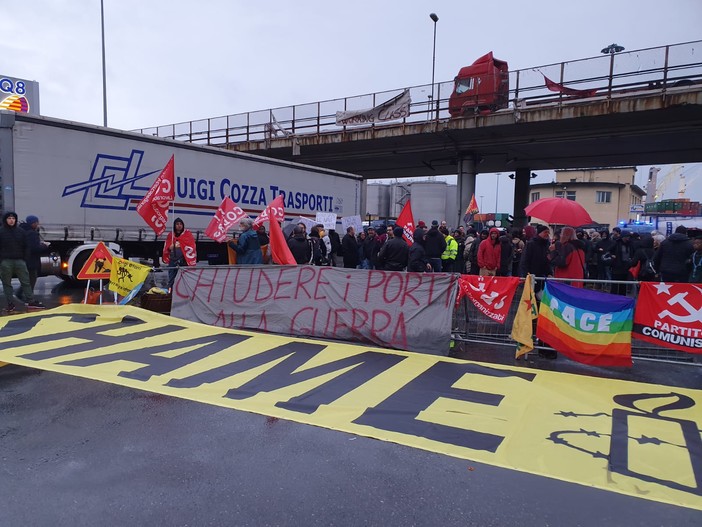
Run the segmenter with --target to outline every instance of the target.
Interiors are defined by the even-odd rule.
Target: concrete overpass
[[[633,66],[619,55],[586,59],[588,70],[608,70],[602,76],[566,78],[565,71],[577,71],[573,64],[566,63],[510,72],[510,103],[506,109],[458,118],[448,118],[448,102],[453,82],[439,83],[435,103],[421,102],[422,87],[413,88],[410,116],[399,122],[366,126],[337,126],[333,111],[361,105],[372,106],[398,93],[373,94],[362,102],[344,99],[250,113],[243,116],[230,116],[197,123],[183,123],[155,129],[158,135],[221,146],[230,149],[360,174],[367,178],[392,178],[458,174],[458,209],[460,217],[474,191],[476,173],[515,172],[514,224],[526,221],[522,209],[527,205],[531,170],[702,162],[702,63],[695,61],[695,51],[702,51],[701,41],[632,52],[638,63]],[[544,90],[544,77],[547,73],[563,83],[599,87],[595,96],[579,98]],[[645,67],[646,61],[659,66]]]

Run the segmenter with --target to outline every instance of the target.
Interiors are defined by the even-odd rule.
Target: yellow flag
[[[517,342],[516,359],[534,349],[532,321],[538,317],[538,313],[536,300],[533,288],[533,275],[529,274],[525,280],[524,286],[515,318],[511,334],[511,338]]]
[[[151,268],[147,266],[124,259],[115,257],[113,260],[110,276],[109,289],[117,293],[122,296],[126,296],[135,288],[144,282]]]

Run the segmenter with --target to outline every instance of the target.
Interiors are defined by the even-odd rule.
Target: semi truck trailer
[[[157,237],[136,211],[136,207],[170,158],[174,156],[176,186],[175,201],[169,212],[169,222],[180,216],[197,240],[198,260],[226,264],[226,247],[207,238],[204,231],[224,197],[228,196],[254,219],[278,194],[283,194],[287,220],[302,217],[314,218],[318,212],[336,213],[338,217],[360,215],[363,180],[361,176],[241,153],[91,125],[0,110],[0,211],[16,211],[20,219],[33,214],[40,218],[40,237],[49,244],[52,252],[42,260],[42,274],[56,274],[66,279],[75,279],[97,244],[102,241],[114,252],[125,258],[143,259],[158,267],[166,234]]]

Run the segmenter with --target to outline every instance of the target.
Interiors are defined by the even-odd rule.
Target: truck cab
[[[475,61],[472,65],[461,68],[454,81],[454,88],[449,100],[449,112],[452,117],[460,117],[484,112],[488,112],[507,107],[509,96],[509,82],[508,63],[504,61],[494,58],[493,53],[489,52]]]

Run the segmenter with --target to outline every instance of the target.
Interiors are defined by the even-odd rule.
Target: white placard
[[[337,215],[336,213],[329,213],[317,212],[316,219],[316,223],[324,225],[325,230],[336,229]]]
[[[306,231],[308,235],[311,230],[318,222],[315,221],[308,218],[303,217],[299,217],[292,222],[296,225],[302,222],[306,227]]]
[[[357,234],[363,230],[362,219],[358,214],[354,216],[346,216],[341,218],[342,230],[343,234],[346,234],[346,231],[349,226],[353,226]]]

